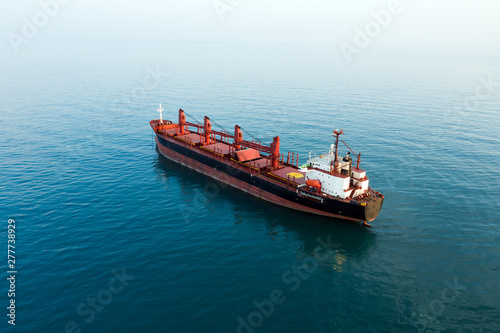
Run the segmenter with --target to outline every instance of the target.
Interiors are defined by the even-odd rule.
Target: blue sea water
[[[162,44],[74,43],[39,45],[34,42],[15,57],[7,57],[1,66],[0,140],[0,246],[7,253],[7,220],[16,220],[16,327],[7,324],[7,257],[0,261],[1,332],[206,332],[500,332],[500,203],[500,60],[499,53],[481,49],[447,48],[387,48],[372,45],[347,64],[336,45],[166,43]],[[263,202],[168,161],[157,153],[149,121],[158,118],[158,102],[165,106],[164,118],[176,120],[179,107],[200,122],[206,114],[228,132],[238,123],[247,137],[270,143],[275,134],[281,137],[281,150],[298,152],[302,164],[310,151],[322,153],[329,149],[333,128],[344,128],[346,141],[361,157],[372,187],[385,195],[384,207],[370,230],[356,224],[300,213]]]

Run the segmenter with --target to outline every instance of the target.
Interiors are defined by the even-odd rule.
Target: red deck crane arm
[[[211,129],[211,126],[209,126],[210,130],[210,134],[213,134],[228,138],[233,139],[236,144],[243,147],[255,149],[261,152],[276,155],[275,158],[279,155],[279,138],[277,139],[275,138],[271,147],[256,143],[244,140],[236,140],[235,135],[230,134],[225,132],[216,131]],[[183,110],[179,110],[179,121],[182,125],[200,129],[206,130],[207,126],[207,119],[205,119],[205,124],[198,124],[190,122],[184,121],[185,118]],[[240,132],[238,127],[235,131],[235,133]]]
[[[266,153],[271,153],[271,148],[267,146],[252,142],[244,140],[239,141],[240,145],[248,148],[252,148]],[[224,137],[226,137],[234,140],[234,135],[228,133],[212,130],[211,129],[211,133],[217,135]],[[185,122],[185,125],[196,128],[204,129],[204,125],[192,123],[190,122]]]

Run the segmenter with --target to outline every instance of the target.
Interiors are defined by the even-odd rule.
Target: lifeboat
[[[321,184],[318,180],[314,179],[309,179],[307,180],[306,181],[306,185],[310,186],[311,187],[317,188],[319,191],[321,188]]]

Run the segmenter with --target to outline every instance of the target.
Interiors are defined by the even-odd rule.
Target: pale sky
[[[26,0],[20,1],[0,0],[0,31],[1,35],[0,52],[11,52],[9,34],[23,35],[23,29],[27,21],[32,23],[37,19],[40,26],[35,36],[38,42],[64,40],[137,41],[276,42],[290,42],[353,43],[356,28],[364,29],[375,19],[372,13],[387,9],[391,2],[397,5],[397,13],[391,14],[389,23],[378,31],[375,43],[406,44],[436,44],[483,45],[498,46],[500,39],[500,0],[494,0],[355,0],[152,0],[140,1],[118,0]],[[39,3],[52,4],[44,11]],[[226,9],[215,10],[214,3]],[[52,11],[52,17],[43,14]]]

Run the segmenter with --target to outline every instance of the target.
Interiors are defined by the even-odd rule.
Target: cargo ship
[[[383,204],[384,195],[370,188],[366,171],[360,168],[361,153],[355,154],[340,137],[344,134],[343,130],[333,130],[334,142],[328,151],[320,155],[314,155],[310,153],[306,163],[299,166],[299,155],[288,151],[286,156],[280,152],[280,136],[275,136],[269,147],[256,140],[243,140],[243,130],[236,124],[232,133],[224,130],[213,130],[211,120],[205,116],[203,124],[188,122],[184,111],[179,108],[177,124],[170,120],[164,120],[162,114],[164,110],[159,104],[160,119],[150,120],[150,125],[155,133],[158,151],[167,158],[179,164],[197,171],[218,181],[232,186],[263,200],[295,210],[345,220],[360,222],[366,226],[377,217]],[[344,157],[339,155],[339,139],[349,149]],[[357,159],[354,166],[351,151]]]

